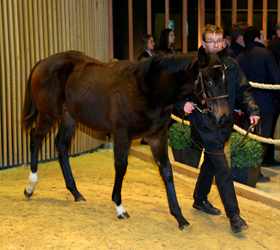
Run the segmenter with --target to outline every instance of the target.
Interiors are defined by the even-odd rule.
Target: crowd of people
[[[231,117],[233,118],[234,110],[238,110],[238,114],[245,114],[245,120],[243,128],[246,129],[253,123],[262,129],[256,132],[263,137],[269,138],[273,138],[276,124],[279,114],[279,92],[275,90],[252,88],[248,81],[269,84],[279,84],[280,80],[279,68],[280,56],[280,23],[277,24],[275,30],[275,36],[266,47],[264,35],[262,29],[256,26],[250,26],[244,22],[239,22],[231,26],[229,33],[225,34],[222,28],[215,25],[206,24],[202,36],[201,45],[208,53],[216,53],[224,49],[226,53],[222,59],[226,69],[226,73],[228,77],[227,86],[227,90],[229,94],[228,101]],[[193,97],[189,96],[184,106],[184,112],[191,114],[189,117],[192,130],[204,140],[196,141],[204,146],[206,151],[210,151],[218,154],[209,154],[205,153],[204,158],[196,184],[193,196],[194,200],[193,207],[206,213],[212,215],[217,215],[221,214],[220,210],[212,205],[207,199],[214,177],[216,181],[217,186],[226,214],[230,221],[231,228],[234,233],[240,232],[248,227],[245,221],[241,218],[233,183],[233,177],[229,167],[228,162],[224,153],[224,146],[229,137],[232,130],[233,124],[229,123],[225,128],[215,127],[210,117],[206,116],[195,109],[196,103]],[[171,54],[175,53],[173,46],[175,39],[174,31],[170,29],[164,29],[161,34],[158,49],[158,53]],[[263,152],[263,159],[262,166],[267,167],[280,166],[280,162],[276,161],[274,157],[274,146],[262,142]],[[152,35],[144,35],[142,38],[142,49],[139,60],[145,57],[153,56],[154,42]],[[270,177],[264,177],[260,170],[258,182],[266,182],[270,181]],[[194,137],[195,141],[199,139]]]

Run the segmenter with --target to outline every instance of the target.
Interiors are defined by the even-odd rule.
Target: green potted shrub
[[[242,145],[238,149],[231,153],[231,168],[234,179],[234,181],[253,187],[255,187],[257,182],[261,165],[263,152],[261,142],[254,140],[250,138],[246,138]],[[242,140],[244,136],[237,132],[233,132],[231,135],[231,150],[235,149]]]
[[[179,122],[172,124],[172,125],[169,129],[168,136],[169,134],[169,141],[168,145],[171,147],[175,161],[188,165],[193,167],[198,168],[200,158],[201,154],[201,151],[196,149],[192,142],[190,138],[191,131],[189,126],[184,126],[180,123]],[[187,134],[185,130],[185,128],[187,130]]]

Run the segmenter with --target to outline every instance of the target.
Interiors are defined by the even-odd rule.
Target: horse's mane
[[[111,63],[107,63],[108,66],[112,68],[110,69],[113,70],[117,72],[127,71],[127,69],[131,69],[132,73],[133,72],[136,70],[137,66],[137,62],[135,62],[127,60],[122,60],[120,61],[116,61]]]
[[[133,62],[128,60],[124,60],[118,61],[111,63],[105,63],[114,70],[118,72],[123,72],[129,69],[137,74],[135,75],[146,75],[150,70],[155,71],[162,70],[166,70],[170,73],[176,73],[180,71],[185,71],[190,65],[192,63],[199,61],[198,58],[199,57],[197,53],[189,55],[179,54],[172,54],[168,55],[160,54],[147,58],[141,60],[137,62]],[[208,58],[207,62],[200,62],[200,67],[202,68],[208,66],[209,70],[210,70],[217,60],[220,61],[219,56],[215,53],[210,53],[207,58]]]
[[[170,55],[164,56],[162,60],[160,60],[159,65],[160,68],[166,70],[171,73],[176,73],[179,71],[183,70],[185,71],[189,66],[189,65],[193,60],[197,58],[197,56],[191,55],[193,56],[177,54],[172,54],[174,55]]]
[[[141,75],[142,74],[147,74],[151,68],[158,70],[166,70],[170,73],[176,73],[182,70],[186,70],[189,66],[189,64],[197,58],[197,55],[190,55],[192,56],[186,55],[177,54],[167,55],[159,54],[145,60],[145,59],[138,62],[136,72]]]

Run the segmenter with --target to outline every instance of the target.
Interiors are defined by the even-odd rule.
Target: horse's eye
[[[212,84],[212,81],[208,81],[207,84],[208,86],[212,86],[213,82]]]

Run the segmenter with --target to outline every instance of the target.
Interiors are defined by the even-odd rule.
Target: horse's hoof
[[[179,228],[182,230],[189,226],[191,224],[187,221],[185,221],[185,223],[181,225],[179,225]]]
[[[24,191],[24,195],[29,198],[30,197],[33,195],[33,191],[30,195],[26,190],[25,188]]]
[[[83,201],[87,201],[86,200],[83,196],[79,196],[81,197],[75,198],[75,202]]]
[[[126,212],[123,213],[119,215],[118,216],[119,219],[125,219],[128,218],[126,219],[130,218],[129,214]]]

